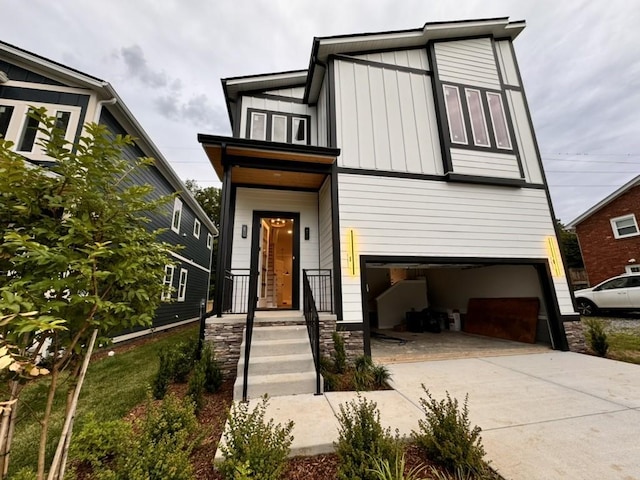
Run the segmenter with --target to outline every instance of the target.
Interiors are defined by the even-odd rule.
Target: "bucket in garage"
[[[450,310],[448,311],[449,321],[449,329],[452,331],[460,331],[461,329],[461,323],[460,314],[459,310],[455,309],[454,310]]]

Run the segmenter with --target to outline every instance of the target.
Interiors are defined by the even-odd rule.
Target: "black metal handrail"
[[[254,321],[257,302],[257,295],[258,291],[257,287],[258,281],[258,275],[256,271],[252,273],[250,273],[247,308],[247,316],[245,332],[245,347],[244,358],[243,381],[242,401],[247,402],[248,382],[248,376],[251,345]]]
[[[333,288],[331,270],[329,269],[310,269],[305,270],[309,283],[310,289],[313,295],[314,301],[318,312],[334,312],[333,297]]]
[[[223,290],[222,313],[248,313],[248,304],[250,285],[250,269],[234,269],[225,271]]]
[[[304,315],[313,355],[316,374],[316,395],[321,395],[320,365],[320,321],[314,298],[313,291],[310,284],[307,270],[303,270],[303,307]]]

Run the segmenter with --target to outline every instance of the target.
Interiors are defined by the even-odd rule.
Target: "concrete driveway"
[[[468,392],[471,422],[483,428],[483,443],[494,468],[507,479],[547,480],[558,479],[609,479],[640,480],[640,366],[568,352],[551,352],[546,353],[395,364],[388,366],[393,376],[393,388],[416,408],[423,393],[419,384],[423,383],[436,398],[442,398],[446,391],[461,401]]]

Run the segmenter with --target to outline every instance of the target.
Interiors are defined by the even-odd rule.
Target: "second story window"
[[[201,222],[197,219],[195,219],[194,222],[194,226],[193,233],[194,237],[199,238],[200,238]]]
[[[613,232],[616,239],[640,235],[640,231],[634,214],[630,214],[623,216],[614,218],[610,220]]]
[[[181,216],[182,208],[182,201],[177,198],[174,201],[174,205],[172,219],[172,223],[171,228],[175,233],[180,233]]]
[[[71,113],[64,111],[57,111],[56,114],[56,120],[55,127],[63,132],[63,136],[66,135],[70,119]]]
[[[33,149],[36,137],[38,130],[39,122],[34,118],[29,115],[34,111],[31,109],[29,109],[26,115],[25,121],[20,138],[17,150],[21,152],[31,152]]]
[[[14,108],[13,106],[0,105],[0,138],[5,138],[12,115]]]
[[[249,109],[248,111],[246,132],[247,138],[274,142],[300,144],[306,145],[309,144],[310,129],[310,117],[305,115],[299,115],[279,112],[275,112]]]

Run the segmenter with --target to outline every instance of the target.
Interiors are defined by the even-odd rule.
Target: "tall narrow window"
[[[480,146],[489,147],[490,145],[483,105],[480,91],[472,89],[465,89],[468,108],[471,122],[473,141],[475,145]]]
[[[510,139],[501,95],[497,93],[486,92],[491,118],[493,125],[496,144],[497,148],[502,149],[511,149],[511,141]]]
[[[194,226],[193,233],[194,237],[199,238],[200,238],[201,222],[197,219],[195,219],[194,222]]]
[[[251,139],[262,140],[266,140],[266,114],[257,112],[252,112],[251,117]]]
[[[35,141],[36,136],[38,129],[39,123],[36,119],[31,117],[29,114],[33,112],[33,109],[29,109],[27,115],[21,136],[19,142],[18,151],[25,152],[32,152]]]
[[[207,242],[206,244],[208,249],[212,249],[212,247],[213,237],[211,233],[208,233],[207,236]]]
[[[59,111],[56,114],[55,128],[59,129],[63,131],[63,135],[66,135],[67,130],[69,123],[71,112]]]
[[[181,216],[182,208],[182,201],[177,198],[174,201],[174,206],[172,218],[172,223],[171,228],[175,233],[180,233]]]
[[[181,302],[184,301],[186,296],[187,278],[188,271],[185,269],[181,269],[180,272],[179,282],[178,289],[178,296],[177,300]]]
[[[448,122],[450,134],[451,143],[467,144],[467,140],[466,131],[464,123],[464,118],[458,88],[453,86],[443,85]]]
[[[271,140],[275,142],[280,142],[285,143],[287,140],[287,117],[279,115],[272,115],[272,129]]]
[[[171,265],[165,265],[165,273],[163,281],[163,289],[161,295],[161,301],[169,301],[171,298],[171,291],[173,283],[173,279],[175,267]]]
[[[296,118],[294,117],[292,121],[292,144],[307,144],[307,139],[306,132],[307,134],[306,122],[306,118]]]
[[[13,106],[0,105],[0,138],[5,138],[14,108]]]

